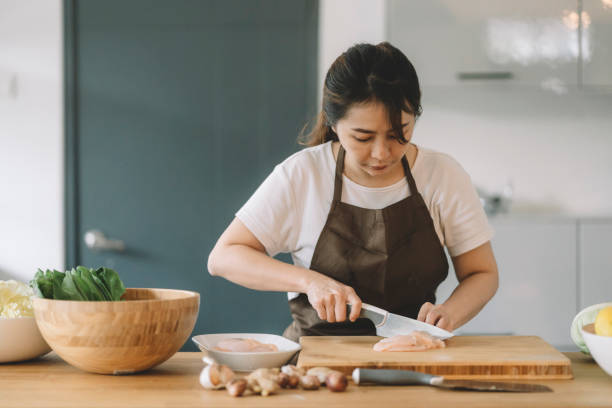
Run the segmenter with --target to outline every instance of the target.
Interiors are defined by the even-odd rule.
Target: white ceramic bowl
[[[586,354],[590,354],[587,346],[582,336],[582,330],[583,326],[594,323],[597,315],[600,310],[608,306],[612,306],[612,302],[608,302],[606,303],[602,303],[589,306],[579,312],[573,319],[570,329],[570,334],[573,341],[582,352]]]
[[[236,371],[251,371],[260,368],[269,368],[280,367],[285,364],[301,349],[300,345],[290,340],[280,336],[271,334],[247,333],[221,333],[215,334],[199,335],[192,337],[192,341],[218,363],[226,365]],[[226,352],[218,351],[213,349],[220,341],[229,338],[248,338],[256,340],[262,343],[277,345],[278,351],[274,352]]]
[[[0,318],[0,363],[23,361],[35,358],[47,353],[52,350],[42,337],[34,317],[21,317],[19,318],[10,318],[8,319]]]
[[[591,354],[594,359],[598,364],[608,375],[612,376],[612,337],[608,336],[601,336],[594,333],[594,324],[589,324],[584,326],[581,330],[582,335]]]

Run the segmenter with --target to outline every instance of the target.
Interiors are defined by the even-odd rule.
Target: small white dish
[[[42,337],[34,317],[20,317],[18,318],[0,318],[0,363],[15,362],[29,360],[48,353],[51,349]]]
[[[588,346],[582,336],[582,328],[586,325],[594,323],[597,315],[600,310],[608,306],[612,306],[612,301],[603,303],[592,305],[581,310],[574,318],[570,327],[570,334],[571,338],[575,344],[583,353],[588,355],[590,354]]]
[[[218,363],[226,365],[235,371],[252,371],[259,368],[269,368],[280,367],[285,364],[301,349],[300,345],[288,339],[281,336],[271,334],[251,333],[219,333],[213,334],[199,335],[192,337],[192,341],[200,348],[200,350],[205,352]],[[213,349],[220,341],[229,338],[253,339],[262,343],[277,345],[278,351],[273,352],[224,352]]]
[[[592,323],[586,325],[581,328],[581,334],[593,358],[597,363],[608,375],[612,376],[612,337],[597,335],[594,331],[594,326]]]

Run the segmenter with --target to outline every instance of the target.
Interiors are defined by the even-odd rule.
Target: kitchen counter
[[[353,407],[393,406],[410,407],[522,407],[612,407],[612,377],[605,374],[593,360],[577,352],[565,353],[571,360],[575,379],[538,382],[550,386],[554,393],[489,393],[445,390],[422,386],[356,386],[351,383],[345,393],[333,393],[324,388],[317,391],[291,390],[282,390],[280,394],[267,397],[251,396],[236,398],[231,397],[224,391],[206,391],[199,385],[199,374],[203,366],[200,352],[180,352],[156,368],[140,374],[125,376],[110,376],[86,373],[66,364],[54,352],[33,361],[10,364],[0,364],[0,408],[89,407],[213,407],[233,406],[256,407],[342,406]]]

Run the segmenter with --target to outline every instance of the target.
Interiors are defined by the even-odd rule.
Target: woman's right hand
[[[346,305],[351,304],[351,313],[349,317],[350,321],[355,321],[359,316],[362,304],[362,302],[352,287],[343,284],[333,279],[319,273],[315,273],[315,276],[309,281],[306,292],[309,302],[317,312],[320,319],[325,320],[332,323],[337,322],[343,322],[346,318],[347,310]]]

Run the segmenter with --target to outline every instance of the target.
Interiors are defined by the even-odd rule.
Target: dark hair
[[[314,146],[332,140],[337,142],[338,138],[332,129],[353,105],[371,102],[380,102],[386,107],[392,127],[395,131],[395,137],[402,144],[407,142],[403,136],[401,125],[401,111],[412,113],[417,117],[423,112],[420,104],[421,94],[417,74],[412,64],[402,52],[387,42],[383,42],[376,45],[364,43],[354,45],[336,59],[327,72],[324,83],[322,101],[322,109],[317,117],[315,126],[306,136],[302,135],[303,145]]]

